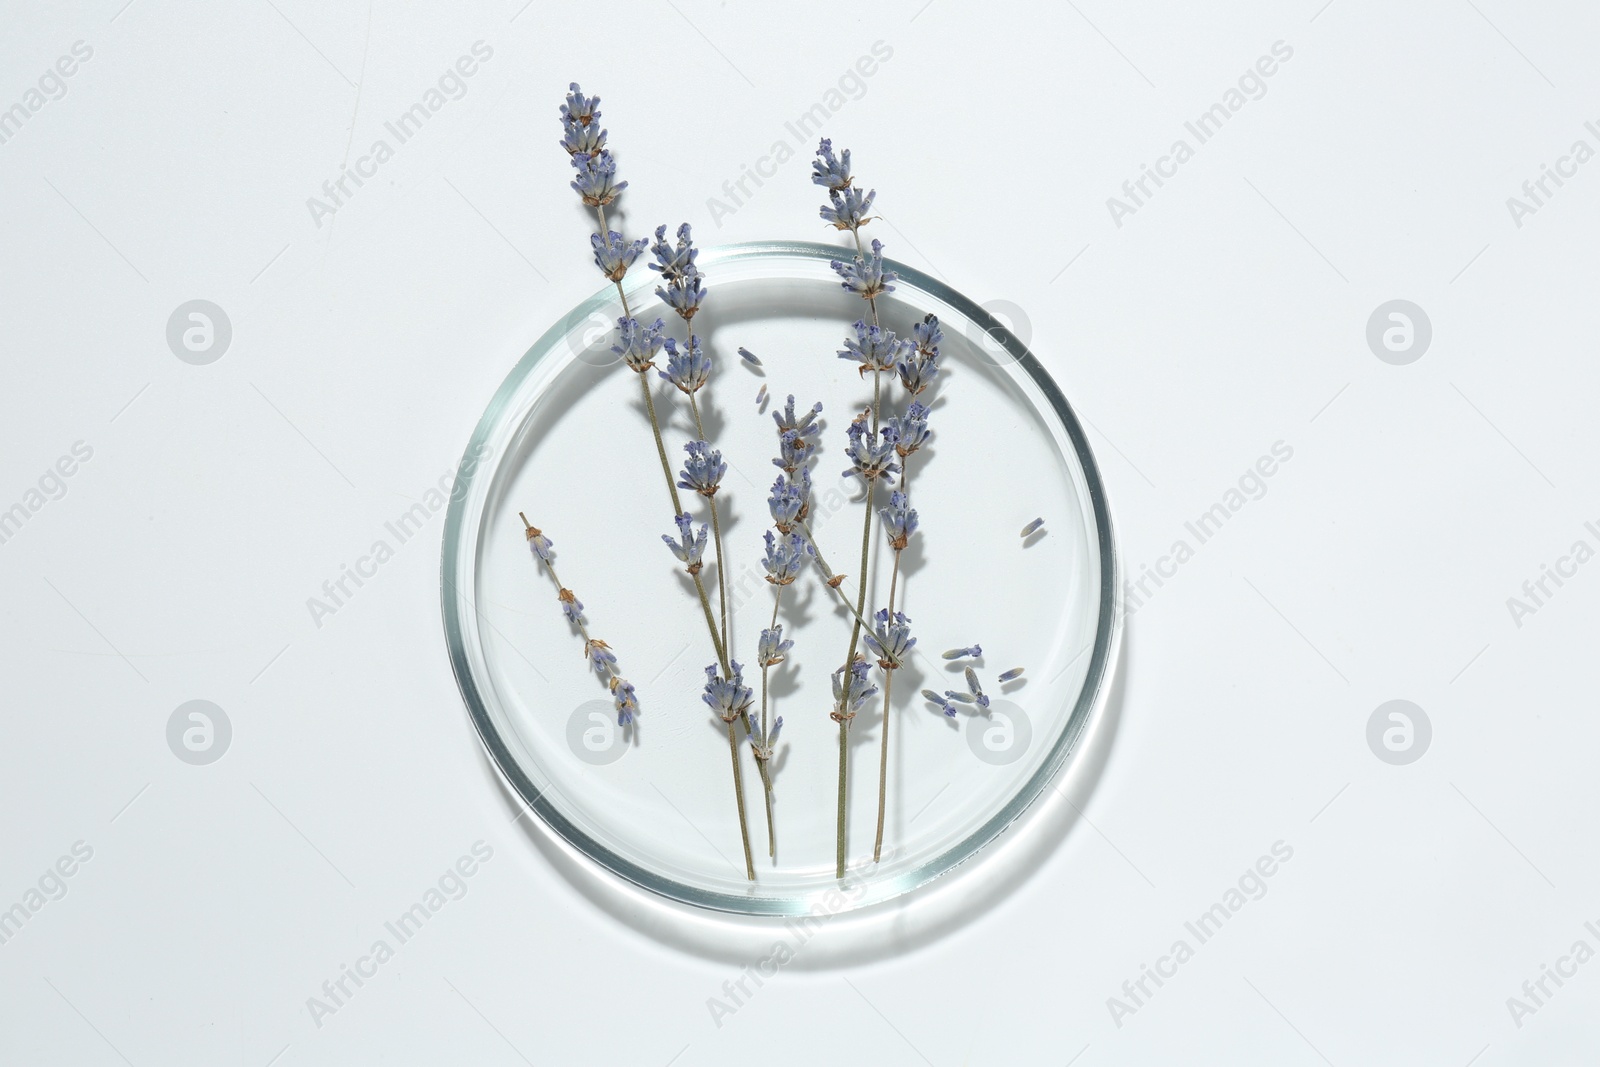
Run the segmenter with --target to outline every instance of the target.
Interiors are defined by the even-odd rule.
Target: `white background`
[[[260,0],[27,5],[12,0],[0,36],[0,108],[16,103],[79,40],[94,53],[0,150],[7,221],[0,267],[0,509],[18,502],[80,440],[94,455],[0,549],[6,708],[0,742],[1,909],[81,840],[94,854],[0,951],[0,1061],[23,1064],[630,1063],[1124,1064],[1162,1062],[1489,1064],[1574,1062],[1597,1053],[1600,963],[1589,962],[1518,1026],[1506,1002],[1600,923],[1600,869],[1593,850],[1597,565],[1584,566],[1518,626],[1506,604],[1597,521],[1594,219],[1600,163],[1589,163],[1517,226],[1505,202],[1600,120],[1591,13],[1493,0],[1191,4],[897,2],[879,5],[461,3],[426,15],[412,5]],[[1279,440],[1294,457],[1129,620],[1120,711],[1084,815],[1036,851],[1028,874],[928,936],[852,956],[844,923],[717,1027],[706,1004],[757,955],[718,950],[715,926],[640,902],[637,919],[529,830],[486,767],[443,655],[437,596],[439,518],[318,628],[305,603],[455,464],[482,406],[530,341],[596,287],[555,115],[568,80],[600,93],[628,189],[628,227],[687,218],[705,243],[822,234],[802,152],[717,226],[709,204],[881,40],[893,53],[828,123],[879,197],[887,250],[979,299],[1020,306],[1034,348],[1093,429],[1130,571],[1154,563]],[[479,839],[494,849],[467,889],[320,1027],[305,1003]],[[307,202],[480,39],[494,56],[333,218],[314,222]],[[1136,1013],[1114,1020],[1108,1003],[1279,840],[1294,858]],[[1279,40],[1294,55],[1147,203],[1116,226],[1106,205]],[[1417,302],[1433,323],[1432,346],[1409,366],[1380,362],[1364,338],[1372,310],[1395,297]],[[1432,746],[1407,767],[1380,762],[1365,740],[1368,717],[1389,699],[1414,700],[1432,720]],[[167,748],[167,717],[192,698],[224,707],[234,739],[219,763],[190,767]],[[234,339],[208,367],[179,361],[164,338],[172,310],[199,297],[227,311]]]

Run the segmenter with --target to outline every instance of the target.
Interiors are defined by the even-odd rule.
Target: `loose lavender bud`
[[[837,191],[850,187],[852,179],[850,172],[850,151],[846,148],[837,159],[833,152],[831,140],[824,138],[819,143],[815,159],[812,164],[813,169],[812,180],[817,185],[826,187],[831,191]]]
[[[909,498],[902,492],[897,490],[891,493],[890,504],[879,510],[884,530],[891,547],[897,552],[906,548],[910,537],[918,528],[918,514],[914,508],[909,507]]]
[[[864,702],[877,692],[877,687],[868,683],[870,665],[864,657],[859,655],[850,665],[846,681],[846,667],[837,668],[832,674],[832,686],[835,709],[830,715],[835,721],[844,722],[852,718]]]
[[[843,288],[865,299],[873,299],[880,295],[894,291],[893,283],[899,277],[894,271],[885,269],[881,241],[872,240],[871,251],[864,256],[856,256],[848,263],[837,260],[831,262],[831,267],[841,276]]]
[[[692,518],[687,514],[679,514],[674,519],[680,533],[680,540],[676,540],[668,535],[662,535],[662,539],[667,545],[677,559],[684,564],[689,574],[694,575],[699,573],[703,565],[703,554],[707,543],[708,531],[706,524],[702,523],[697,534],[693,530]]]
[[[863,194],[859,188],[849,188],[841,191],[829,191],[830,203],[822,206],[818,214],[823,220],[837,229],[855,231],[873,219],[868,213],[875,198],[875,189]]]
[[[798,534],[790,534],[776,539],[771,531],[767,531],[764,536],[766,547],[763,564],[767,572],[766,580],[770,583],[779,586],[791,585],[801,571],[806,560],[814,551],[809,542]]]
[[[614,697],[615,704],[618,714],[618,726],[625,726],[632,722],[639,709],[635,688],[632,684],[621,678],[614,675],[609,684]]]
[[[874,617],[873,629],[864,632],[863,636],[868,646],[879,658],[879,666],[886,670],[898,669],[903,663],[905,656],[916,643],[916,639],[910,635],[910,619],[904,613],[896,612],[891,616],[886,607],[878,611]]]
[[[758,644],[758,664],[763,667],[774,666],[784,661],[787,652],[793,646],[793,641],[784,639],[782,623],[772,628],[762,630]]]
[[[596,673],[603,675],[615,667],[617,661],[615,656],[604,641],[596,638],[585,641],[584,652]]]
[[[705,352],[698,336],[691,336],[686,345],[681,348],[673,338],[666,338],[667,370],[658,372],[659,377],[670,382],[686,395],[692,395],[706,384],[711,370],[711,359]]]
[[[1033,520],[1021,529],[1021,537],[1026,538],[1041,528],[1044,524],[1044,519],[1041,517]]]
[[[982,708],[988,709],[990,705],[990,700],[984,693],[973,668],[969,666],[965,670],[965,676],[972,699]]]
[[[628,243],[619,232],[610,231],[604,239],[599,233],[592,234],[590,239],[596,265],[607,278],[615,282],[621,280],[629,268],[645,248],[647,242],[643,239]]]
[[[802,414],[797,414],[795,406],[795,397],[790,393],[783,409],[774,411],[773,416],[780,435],[789,431],[794,431],[802,441],[802,447],[807,447],[810,439],[816,437],[821,430],[817,420],[823,409],[823,405],[819,401],[808,411]]]
[[[558,599],[561,604],[562,610],[569,622],[580,626],[584,623],[583,612],[583,605],[572,591],[562,587],[558,592]]]
[[[925,699],[941,708],[948,717],[956,717],[957,710],[952,702],[945,697],[929,689],[924,689],[920,693]]]
[[[898,360],[911,356],[915,350],[911,343],[897,338],[893,331],[859,320],[853,325],[857,335],[854,339],[846,338],[844,348],[838,352],[838,358],[855,361],[859,364],[858,373],[863,376],[870,371],[895,371]]]
[[[1025,669],[1021,667],[1017,667],[1002,672],[998,677],[999,683],[1006,683],[1014,680],[1023,675]]]
[[[775,526],[781,533],[788,534],[796,524],[806,516],[811,485],[809,472],[802,467],[797,473],[779,476],[775,481],[768,499],[769,510]]]
[[[883,431],[884,435],[894,442],[897,454],[903,458],[919,450],[931,436],[927,425],[930,408],[918,401],[912,401],[903,415],[893,416],[886,420]]]
[[[859,419],[852,422],[847,429],[848,442],[846,448],[846,454],[853,466],[841,473],[847,477],[856,475],[869,482],[881,477],[887,483],[893,484],[893,474],[900,471],[900,466],[894,462],[894,443],[868,429],[864,421]]]
[[[577,172],[577,176],[570,184],[588,207],[599,207],[610,205],[627,186],[627,181],[616,182],[616,163],[608,149],[602,149],[592,156],[574,155],[570,159]]]
[[[726,472],[727,466],[722,460],[720,450],[712,449],[705,441],[689,441],[684,447],[688,456],[679,477],[678,487],[695,491],[709,498],[717,492],[721,479]]]
[[[743,347],[739,347],[738,353],[746,362],[757,367],[762,366],[762,361],[747,349]]]
[[[707,680],[702,697],[707,706],[725,722],[731,722],[751,704],[752,690],[742,684],[742,668],[736,661],[731,664],[730,678],[725,679],[719,674],[716,664],[706,667]]]
[[[945,696],[947,700],[967,704],[973,704],[973,698],[970,694],[963,691],[949,690],[945,690]]]
[[[942,654],[942,658],[948,661],[963,658],[974,658],[981,657],[983,653],[980,645],[976,645],[948,650]]]
[[[655,241],[650,247],[655,260],[649,267],[662,275],[663,281],[674,283],[685,280],[691,275],[699,273],[694,264],[699,251],[693,246],[690,225],[684,222],[677,231],[677,241],[675,246],[669,246],[665,241],[666,225],[659,226],[655,232]]]
[[[767,386],[764,382],[758,391],[756,398],[756,405],[760,410],[767,398]]]
[[[665,324],[659,317],[647,327],[630,317],[618,318],[619,344],[611,346],[611,351],[622,358],[632,370],[642,373],[654,366],[653,360],[663,346]]]

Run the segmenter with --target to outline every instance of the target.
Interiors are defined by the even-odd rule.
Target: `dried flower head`
[[[899,360],[911,356],[915,351],[911,342],[897,338],[893,331],[859,320],[853,325],[857,336],[845,340],[843,349],[838,352],[838,358],[855,361],[859,364],[858,371],[862,377],[869,371],[894,371]]]
[[[867,645],[879,658],[878,665],[885,670],[896,669],[903,665],[905,657],[916,643],[916,639],[910,635],[910,618],[900,611],[892,614],[885,607],[874,614],[874,627],[862,633]]]
[[[616,658],[604,641],[597,638],[592,638],[585,641],[584,646],[584,653],[589,660],[591,666],[597,674],[605,675],[616,667]]]
[[[703,566],[703,554],[707,543],[708,529],[706,524],[701,523],[697,534],[694,530],[692,519],[688,514],[679,514],[674,518],[681,537],[676,540],[668,535],[662,535],[662,539],[667,545],[677,559],[684,564],[689,574],[694,575],[699,573]]]
[[[859,653],[847,669],[843,667],[836,669],[832,676],[832,688],[835,707],[829,716],[837,722],[847,722],[853,718],[863,703],[877,692],[877,686],[869,683],[870,663]]]
[[[894,443],[868,428],[864,420],[853,420],[847,429],[848,442],[845,453],[852,463],[851,467],[842,472],[845,477],[858,476],[869,482],[881,478],[887,483],[893,483],[893,474],[900,471],[900,466],[893,461],[895,454]]]
[[[784,638],[783,624],[779,624],[771,628],[762,630],[758,644],[758,664],[763,667],[771,667],[783,662],[789,649],[793,646],[793,641]]]
[[[698,336],[691,336],[686,344],[680,348],[673,338],[666,339],[667,369],[658,373],[661,378],[670,382],[686,395],[692,395],[706,384],[711,370],[711,359],[705,352]]]
[[[565,102],[559,109],[564,124],[590,125],[601,116],[601,112],[597,109],[601,99],[597,96],[585,97],[582,92],[578,83],[572,82]]]
[[[779,454],[773,461],[774,465],[791,474],[803,468],[809,458],[810,451],[813,446],[802,438],[798,430],[786,430],[781,433],[779,439]]]
[[[937,317],[929,313],[922,322],[913,327],[913,342],[915,351],[901,358],[897,365],[900,380],[910,395],[917,396],[932,385],[939,373],[940,347],[943,337]]]
[[[569,622],[580,626],[584,624],[583,611],[583,605],[570,589],[563,587],[558,590],[558,600],[561,604],[562,610]]]
[[[563,118],[563,135],[560,145],[572,156],[591,157],[605,148],[607,132],[595,122],[583,123]]]
[[[809,471],[803,468],[795,472],[780,475],[775,481],[768,499],[769,510],[775,526],[781,533],[789,534],[795,525],[806,518],[811,486]]]
[[[639,709],[635,687],[619,676],[613,675],[609,684],[614,700],[618,716],[618,726],[625,726],[632,722]]]
[[[627,242],[619,232],[609,231],[604,238],[599,233],[591,234],[590,239],[596,265],[608,279],[618,282],[624,277],[628,269],[646,247],[645,239]]]
[[[915,453],[926,443],[930,436],[928,425],[929,408],[918,401],[911,401],[903,415],[893,416],[886,420],[882,431],[885,437],[893,441],[897,454],[903,458]]]
[[[679,488],[689,489],[709,498],[717,492],[721,480],[727,469],[726,463],[722,460],[720,451],[712,448],[705,441],[689,441],[684,446],[687,457],[680,473]]]
[[[844,190],[852,185],[852,177],[850,172],[851,154],[847,148],[838,156],[834,154],[831,139],[824,138],[820,140],[815,159],[812,164],[813,169],[812,180],[815,184],[825,187],[832,191]]]
[[[899,276],[884,266],[881,241],[872,240],[869,253],[857,256],[847,263],[836,259],[829,264],[842,278],[842,287],[848,291],[870,300],[880,295],[895,291],[893,283]]]
[[[906,548],[910,538],[916,531],[919,525],[917,511],[909,506],[909,499],[905,493],[897,490],[891,493],[890,504],[880,509],[880,515],[885,533],[891,547],[897,552]]]
[[[875,189],[864,193],[858,188],[852,188],[829,191],[829,203],[820,207],[819,214],[824,221],[837,229],[854,231],[873,220],[869,213],[875,198]]]
[[[627,181],[616,181],[617,166],[609,149],[601,149],[593,155],[572,155],[571,161],[577,172],[577,176],[570,184],[588,207],[601,207],[611,204],[627,186]]]
[[[668,244],[665,238],[666,225],[659,226],[655,232],[655,240],[649,248],[656,260],[650,264],[650,269],[659,272],[665,282],[679,282],[694,273],[698,273],[695,263],[698,253],[692,242],[690,223],[685,222],[677,229],[675,246]]]
[[[820,432],[820,424],[816,421],[823,410],[823,405],[819,402],[806,412],[797,414],[794,395],[790,394],[783,409],[775,409],[772,413],[780,435],[788,431],[793,431],[804,441],[808,441]]]
[[[654,359],[663,346],[665,323],[659,318],[646,327],[631,317],[618,318],[619,344],[611,346],[611,351],[622,358],[630,368],[639,373],[643,373],[654,366]]]
[[[742,683],[742,666],[736,661],[731,664],[730,676],[725,679],[719,674],[717,664],[710,665],[705,670],[707,679],[701,699],[725,722],[730,723],[749,707],[753,691]]]
[[[766,551],[763,558],[763,564],[767,572],[766,579],[769,583],[779,586],[791,585],[801,571],[808,556],[814,554],[814,550],[806,539],[797,534],[787,534],[781,537],[775,537],[772,531],[767,531],[764,536]]]

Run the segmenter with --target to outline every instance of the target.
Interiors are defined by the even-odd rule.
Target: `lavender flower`
[[[534,556],[547,565],[553,563],[553,543],[537,528],[527,525],[526,530],[526,537]]]
[[[917,529],[919,524],[917,511],[909,506],[909,498],[902,491],[893,491],[891,496],[889,505],[880,509],[880,515],[885,533],[889,540],[890,546],[897,552],[906,548],[910,537]]]
[[[793,646],[793,641],[784,638],[782,623],[771,628],[762,630],[758,645],[758,664],[764,668],[774,666],[784,661],[787,652]]]
[[[779,586],[791,585],[802,569],[808,555],[814,554],[814,550],[806,539],[797,534],[790,534],[776,539],[771,531],[767,531],[764,537],[766,548],[763,564],[767,572],[766,580],[770,583]]]
[[[843,278],[842,287],[848,291],[870,300],[880,295],[894,291],[893,282],[899,277],[894,271],[885,269],[881,241],[872,240],[871,251],[864,256],[855,256],[849,264],[838,260],[832,261],[830,265]]]
[[[922,321],[913,327],[913,339],[919,353],[935,358],[939,357],[943,336],[939,321],[936,315],[929,312]]]
[[[769,761],[774,757],[776,740],[783,723],[783,716],[777,716],[764,741],[758,741],[753,733],[751,737],[751,742],[753,753],[757,759],[763,762]]]
[[[626,241],[620,233],[610,230],[604,239],[599,233],[591,234],[590,239],[596,265],[607,278],[618,283],[646,246],[647,242],[642,238],[633,242]]]
[[[1023,527],[1021,531],[1021,537],[1026,538],[1038,530],[1043,527],[1045,520],[1041,517],[1033,520]]]
[[[669,381],[686,395],[692,395],[706,384],[711,370],[711,359],[704,351],[699,336],[691,336],[687,344],[681,348],[672,338],[666,339],[667,369],[658,373],[661,378]]]
[[[811,485],[809,472],[802,467],[798,472],[779,476],[775,481],[768,499],[769,510],[778,531],[787,535],[796,524],[806,517]]]
[[[902,384],[910,395],[915,396],[929,388],[939,373],[940,347],[943,337],[937,317],[929,313],[922,322],[913,327],[914,355],[909,355],[898,362],[897,368]]]
[[[616,162],[608,149],[601,149],[592,156],[582,155],[573,155],[570,160],[577,171],[577,176],[570,184],[588,207],[601,207],[611,204],[627,186],[627,181],[616,182]]]
[[[853,325],[857,335],[854,339],[846,338],[844,348],[838,352],[839,358],[859,362],[859,375],[863,376],[869,371],[894,371],[899,360],[910,356],[915,351],[911,343],[897,338],[893,331],[859,320]]]
[[[956,717],[957,710],[952,702],[947,698],[930,689],[925,689],[920,693],[925,699],[941,708],[948,717]]]
[[[779,456],[773,460],[774,465],[791,474],[802,468],[809,458],[810,444],[804,440],[796,430],[782,431],[779,440]]]
[[[835,190],[829,192],[830,203],[820,208],[819,215],[826,222],[840,230],[855,230],[873,219],[868,213],[875,198],[875,189],[863,194],[859,188],[848,188],[841,191]]]
[[[581,627],[585,622],[583,615],[583,605],[570,589],[562,587],[558,591],[558,600],[561,604],[562,610],[568,621]]]
[[[878,665],[885,670],[897,669],[903,664],[905,656],[916,643],[916,639],[910,635],[910,619],[902,611],[891,614],[886,607],[879,610],[874,616],[874,625],[872,629],[864,632],[863,636],[869,648],[879,656]]]
[[[659,226],[655,232],[655,242],[649,247],[656,260],[649,267],[661,274],[664,282],[675,283],[699,273],[694,263],[698,253],[692,242],[690,225],[686,222],[677,229],[675,246],[669,246],[665,239],[666,225]]]
[[[692,518],[687,514],[680,514],[675,517],[681,540],[676,540],[668,535],[662,535],[662,539],[667,545],[677,559],[684,564],[690,575],[698,574],[703,566],[703,554],[707,543],[708,531],[706,524],[702,523],[697,534],[693,530]]]
[[[926,443],[930,436],[927,422],[930,409],[918,401],[912,401],[903,415],[893,416],[886,420],[883,430],[883,435],[894,443],[897,454],[903,458],[917,451]]]
[[[739,347],[738,354],[748,363],[757,367],[762,366],[762,361],[747,349],[743,347]]]
[[[868,683],[870,665],[864,657],[858,654],[848,668],[848,680],[846,680],[847,669],[842,667],[834,671],[832,677],[832,686],[835,708],[830,717],[839,722],[845,722],[854,717],[861,705],[878,691],[876,686]]]
[[[893,474],[900,471],[900,466],[893,461],[894,443],[867,428],[864,419],[853,420],[847,430],[848,441],[845,452],[853,465],[842,473],[845,477],[858,476],[869,482],[881,477],[887,483],[893,483]]]
[[[679,487],[695,491],[709,498],[717,492],[722,476],[726,473],[727,465],[722,460],[720,450],[712,449],[705,441],[689,441],[684,447],[688,457],[680,474]]]
[[[795,398],[792,394],[787,397],[785,407],[772,413],[780,435],[787,431],[794,431],[804,442],[815,437],[821,431],[817,419],[823,410],[823,406],[819,401],[807,412],[796,415]]]
[[[969,666],[964,671],[966,681],[973,701],[982,708],[988,709],[990,705],[990,699],[984,693],[973,668]]]
[[[563,118],[564,134],[560,144],[571,156],[588,158],[604,149],[607,135],[607,131],[594,122],[582,123]]]
[[[679,284],[674,284],[666,288],[658,287],[655,294],[672,308],[686,321],[692,318],[703,302],[705,295],[701,274],[695,272]]]
[[[595,672],[603,675],[609,672],[613,672],[616,665],[616,658],[604,641],[597,638],[585,640],[584,652]]]
[[[767,398],[768,390],[766,383],[763,383],[758,390],[755,401],[758,411],[762,408]]]
[[[1009,669],[1001,673],[998,677],[998,681],[1003,684],[1014,680],[1023,675],[1025,668],[1019,667]]]
[[[625,726],[632,722],[639,709],[635,688],[632,684],[614,674],[609,684],[614,697],[615,704],[618,714],[618,726]]]
[[[569,123],[586,126],[591,124],[602,115],[598,108],[601,99],[597,96],[584,97],[577,82],[571,82],[565,104],[560,107],[563,124]]]
[[[850,151],[846,148],[839,157],[835,157],[830,139],[821,139],[812,165],[813,169],[812,180],[817,185],[826,187],[831,191],[838,191],[851,187],[852,179],[850,172]]]
[[[619,344],[611,346],[611,351],[624,359],[628,366],[637,372],[643,373],[654,366],[653,360],[663,346],[665,324],[659,317],[650,325],[644,326],[631,317],[618,318]]]
[[[742,683],[742,666],[735,661],[731,665],[730,677],[725,679],[719,674],[716,664],[708,666],[705,670],[707,678],[702,699],[724,722],[730,723],[749,707],[753,691]]]
[[[963,658],[974,658],[981,657],[983,653],[980,645],[976,645],[948,650],[942,654],[942,658],[948,661]]]

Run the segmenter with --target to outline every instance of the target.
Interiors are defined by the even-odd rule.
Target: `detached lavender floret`
[[[990,699],[984,693],[973,668],[969,666],[965,670],[965,676],[972,699],[977,705],[987,710],[990,705]]]
[[[609,149],[601,149],[593,155],[573,155],[570,160],[577,171],[577,176],[570,184],[587,206],[601,207],[611,204],[628,185],[626,181],[616,181],[617,166]]]
[[[618,318],[619,344],[611,346],[611,351],[622,358],[631,369],[642,373],[654,366],[654,359],[663,346],[665,323],[659,318],[647,326],[641,325],[637,320],[630,317]]]
[[[1025,668],[1019,667],[1006,670],[998,676],[999,683],[1007,683],[1016,679],[1023,675]]]
[[[813,183],[827,188],[831,191],[838,191],[850,187],[853,179],[850,173],[851,152],[846,148],[837,158],[833,151],[831,139],[824,138],[820,140],[815,159],[812,163],[813,172],[812,179]]]
[[[721,479],[726,472],[727,466],[722,460],[720,450],[713,449],[705,441],[689,441],[684,446],[687,456],[678,484],[679,488],[689,489],[709,498],[717,492]]]
[[[754,366],[758,367],[762,366],[762,361],[754,354],[744,347],[740,347],[737,351],[740,356],[748,363]]]
[[[909,498],[902,491],[893,491],[891,496],[889,505],[880,509],[880,517],[891,548],[898,552],[906,548],[910,538],[916,531],[919,524],[917,511],[909,506]]]
[[[903,664],[905,656],[916,643],[916,639],[910,635],[910,618],[900,611],[892,614],[885,608],[879,610],[874,617],[874,627],[863,634],[868,647],[879,657],[878,665],[885,670],[897,669]]]
[[[942,654],[942,658],[947,661],[964,658],[976,658],[981,657],[983,653],[980,645],[976,645],[948,650]]]
[[[590,240],[596,265],[607,278],[619,283],[629,268],[646,247],[646,241],[642,238],[632,242],[626,241],[621,233],[609,231],[605,237],[598,233],[591,234]]]
[[[665,347],[667,354],[667,369],[658,373],[661,378],[670,382],[686,395],[692,395],[706,384],[712,368],[711,359],[705,352],[698,336],[691,336],[686,344],[681,348],[673,338],[665,339]]]
[[[717,664],[710,665],[705,669],[707,678],[702,699],[723,721],[730,724],[743,712],[747,710],[751,702],[752,690],[742,683],[742,666],[735,660],[731,663],[730,676],[725,679],[719,674]]]
[[[925,699],[941,708],[947,717],[956,717],[957,710],[953,703],[947,698],[930,689],[925,689],[920,693]]]
[[[870,663],[859,654],[849,667],[847,682],[845,666],[833,671],[832,686],[835,709],[829,716],[840,723],[853,718],[863,703],[878,691],[877,686],[869,684]]]
[[[789,534],[782,538],[775,538],[771,530],[765,533],[766,552],[762,561],[767,572],[766,580],[773,585],[782,586],[792,584],[801,571],[808,556],[814,553],[810,543],[798,534]]]
[[[912,401],[903,415],[893,416],[885,421],[883,435],[893,441],[898,455],[903,458],[918,451],[927,441],[931,435],[928,426],[929,408],[918,401]]]
[[[859,320],[853,325],[857,335],[854,339],[846,338],[844,348],[838,352],[838,358],[855,361],[859,364],[858,371],[862,377],[869,371],[895,371],[898,361],[911,355],[915,350],[911,342],[897,338],[893,331]]]
[[[758,645],[758,664],[764,668],[774,666],[784,661],[788,651],[793,645],[793,641],[785,639],[782,623],[768,629],[764,629],[761,633]]]
[[[901,468],[893,459],[895,452],[893,441],[885,439],[867,427],[864,420],[857,419],[847,429],[848,442],[845,451],[853,466],[841,473],[845,476],[858,476],[869,482],[881,478],[887,483],[893,483],[893,474],[899,472]]]
[[[675,540],[668,535],[662,535],[662,539],[667,545],[677,559],[685,565],[687,572],[691,575],[698,574],[703,566],[703,554],[707,543],[708,531],[706,524],[702,523],[697,534],[693,530],[692,518],[686,514],[679,514],[674,518],[680,533],[680,540]]]
[[[874,300],[877,296],[895,291],[893,283],[899,276],[884,266],[881,241],[872,240],[868,254],[855,256],[849,263],[837,260],[831,262],[831,267],[841,276],[843,288],[865,299]]]
[[[800,468],[797,473],[779,476],[775,481],[768,499],[769,510],[775,526],[781,533],[788,534],[796,524],[804,519],[807,513],[810,490],[810,475],[806,469]]]

